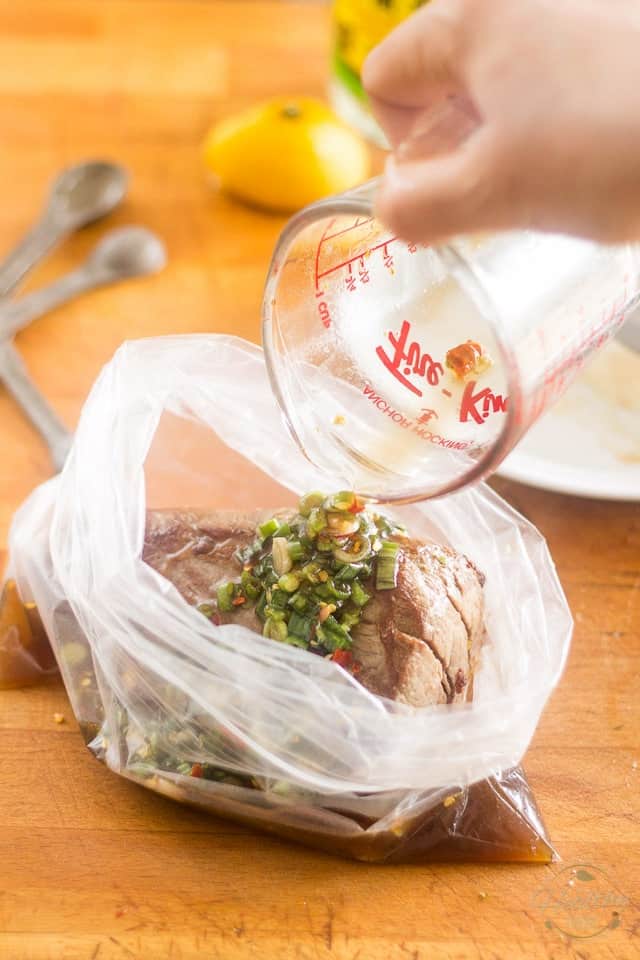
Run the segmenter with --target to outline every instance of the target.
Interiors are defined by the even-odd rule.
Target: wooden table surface
[[[114,776],[85,751],[60,683],[0,694],[0,957],[4,960],[191,960],[195,958],[320,958],[402,960],[640,957],[639,706],[637,684],[640,667],[640,512],[637,506],[572,499],[498,481],[496,487],[547,535],[577,622],[568,668],[539,726],[524,763],[563,863],[555,866],[370,866],[333,859],[179,807]],[[111,0],[0,0],[0,248],[8,249],[34,217],[51,176],[64,165],[92,156],[113,157],[131,168],[131,195],[109,224],[142,223],[159,231],[169,247],[170,265],[161,275],[92,294],[38,321],[18,339],[29,369],[71,428],[95,375],[123,339],[177,332],[230,331],[258,340],[261,288],[269,257],[282,221],[237,206],[212,192],[202,174],[199,145],[211,121],[257,98],[280,93],[322,93],[327,72],[328,10],[322,3]],[[587,940],[565,938],[545,925],[545,912],[533,903],[534,891],[562,867],[585,862],[602,871],[628,903],[619,909],[619,927]],[[3,391],[0,395],[0,549],[16,506],[51,472],[45,448]],[[104,223],[70,239],[32,278],[37,286],[75,265],[105,229]],[[58,710],[68,719],[59,727],[52,718]]]

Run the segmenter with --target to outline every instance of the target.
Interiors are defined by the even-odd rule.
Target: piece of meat
[[[484,636],[483,577],[466,557],[438,544],[398,538],[401,546],[396,589],[377,592],[373,580],[365,586],[373,599],[365,606],[361,623],[352,630],[354,659],[359,665],[357,679],[373,693],[415,706],[459,702],[469,698],[474,664]],[[238,548],[251,544],[255,537],[256,522],[275,514],[266,511],[252,516],[225,511],[148,510],[143,560],[173,583],[187,602],[193,605],[212,601],[219,583],[238,578],[240,569],[233,555]],[[221,623],[237,623],[261,634],[262,625],[251,605],[245,605],[230,613],[218,615]],[[286,518],[291,511],[281,511],[275,515]]]

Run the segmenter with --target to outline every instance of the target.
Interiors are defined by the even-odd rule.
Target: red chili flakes
[[[237,607],[242,605],[247,602],[246,601],[247,597],[241,595],[236,597],[232,600],[232,605]]]
[[[345,669],[349,669],[353,663],[353,655],[350,650],[337,649],[331,656],[331,660]]]
[[[202,778],[203,776],[203,768],[200,763],[196,763],[192,765],[191,772],[191,777]]]

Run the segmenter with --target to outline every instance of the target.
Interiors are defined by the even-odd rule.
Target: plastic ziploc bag
[[[171,507],[249,510],[294,504],[299,494],[312,489],[340,489],[340,479],[323,476],[305,460],[283,428],[259,348],[231,336],[193,336],[125,343],[100,376],[85,406],[72,451],[62,475],[41,486],[17,513],[10,536],[11,566],[23,600],[37,605],[89,749],[114,771],[173,798],[333,852],[365,860],[453,859],[550,860],[554,854],[523,772],[517,767],[565,663],[573,623],[541,534],[485,486],[438,501],[386,511],[404,522],[411,536],[445,543],[465,554],[484,572],[487,638],[473,679],[473,702],[416,709],[374,696],[334,663],[300,649],[259,636],[238,625],[215,626],[182,598],[173,585],[143,561],[146,509]]]

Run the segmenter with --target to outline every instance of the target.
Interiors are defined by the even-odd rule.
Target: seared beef
[[[366,585],[372,599],[365,607],[362,622],[352,630],[354,658],[358,665],[357,679],[373,693],[416,706],[464,701],[470,697],[473,666],[484,635],[483,577],[467,558],[444,546],[397,537],[402,546],[395,590],[377,591],[373,582]],[[186,601],[194,606],[214,599],[217,585],[239,577],[239,568],[234,551],[253,542],[260,517],[226,511],[164,510],[148,512],[143,559],[174,584]],[[232,613],[220,614],[220,622],[241,624],[258,633],[263,628],[252,607],[245,605]]]

